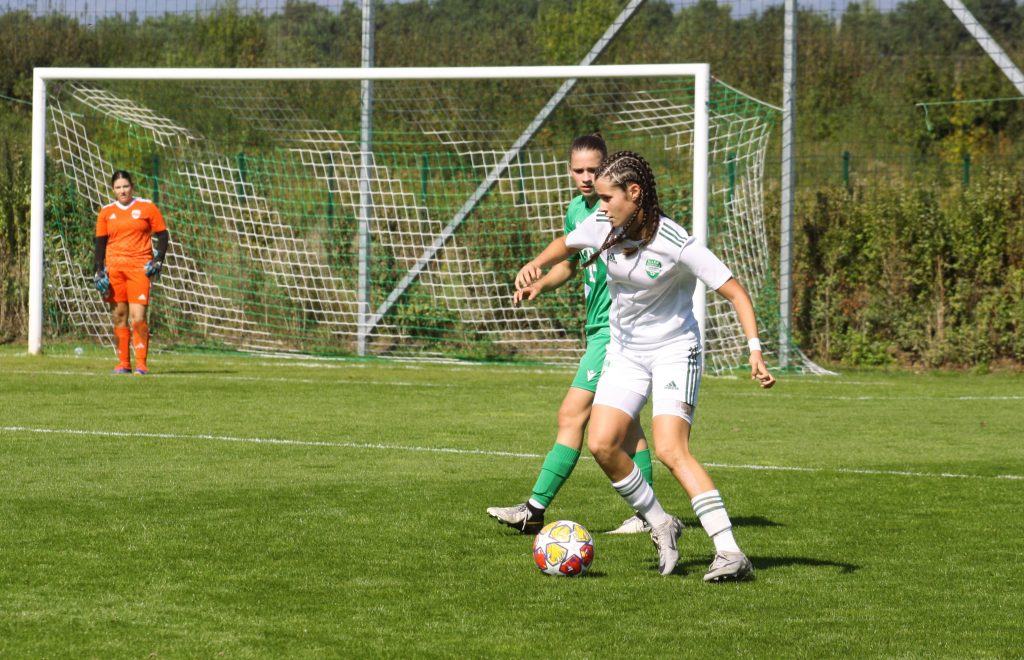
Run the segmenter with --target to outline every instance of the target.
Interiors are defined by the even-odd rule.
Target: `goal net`
[[[693,75],[597,77],[589,70],[563,67],[578,75],[574,85],[563,78],[531,77],[441,78],[375,79],[372,84],[372,123],[361,133],[361,80],[167,80],[56,76],[46,83],[44,264],[40,333],[49,340],[84,336],[111,343],[109,313],[92,286],[92,237],[97,211],[112,199],[109,176],[116,168],[133,172],[136,195],[156,201],[169,225],[171,245],[162,277],[155,284],[149,319],[154,348],[190,347],[303,354],[401,356],[573,362],[584,350],[582,277],[522,308],[511,305],[514,273],[562,231],[565,209],[576,192],[567,173],[568,146],[578,134],[600,131],[611,149],[640,151],[653,164],[663,210],[690,230],[706,203],[708,245],[730,266],[755,299],[763,342],[777,336],[778,309],[764,220],[764,160],[777,110],[712,79],[708,93],[706,202],[695,169],[697,87]],[[706,302],[706,365],[717,372],[745,364],[746,343],[730,305],[712,292]]]

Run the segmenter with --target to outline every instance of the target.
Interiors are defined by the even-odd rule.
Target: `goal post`
[[[100,206],[109,200],[109,172],[123,168],[135,173],[137,196],[158,198],[173,237],[150,323],[159,346],[199,346],[263,352],[574,361],[582,351],[582,283],[568,284],[531,307],[512,308],[510,283],[516,269],[559,233],[573,190],[567,171],[568,145],[576,134],[600,130],[613,151],[632,148],[652,160],[665,210],[720,254],[754,295],[759,315],[771,314],[772,279],[764,228],[763,155],[778,111],[712,79],[707,64],[528,67],[296,69],[35,69],[34,83],[29,353],[40,353],[45,336],[84,335],[110,343],[105,310],[91,287],[91,227]],[[740,366],[745,342],[730,311],[702,292],[697,297],[712,370]],[[359,86],[374,80],[373,149],[360,144]]]

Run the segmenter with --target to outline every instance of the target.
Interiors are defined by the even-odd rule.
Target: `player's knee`
[[[681,467],[691,461],[695,460],[685,444],[678,444],[662,443],[667,446],[656,445],[655,454],[658,460],[671,470],[677,467]]]
[[[558,415],[558,426],[560,431],[575,431],[581,434],[584,430],[589,419],[589,408],[582,412],[576,408],[563,405],[559,410]]]
[[[611,456],[618,450],[621,443],[616,442],[615,439],[609,436],[591,434],[587,439],[587,446],[590,453],[598,463],[603,465],[608,459]]]
[[[628,431],[627,438],[630,442],[636,445],[638,450],[646,449],[648,444],[644,430],[638,421],[634,419],[631,423]]]

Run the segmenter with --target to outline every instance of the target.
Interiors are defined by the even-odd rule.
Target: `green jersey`
[[[586,313],[585,331],[588,335],[596,331],[607,328],[609,324],[610,299],[607,288],[607,275],[605,263],[600,258],[584,270],[584,286]],[[571,200],[567,210],[564,227],[565,235],[572,231],[587,218],[598,213],[599,201],[588,207],[585,197],[580,195]],[[578,265],[587,261],[593,253],[592,249],[586,248],[569,259]]]

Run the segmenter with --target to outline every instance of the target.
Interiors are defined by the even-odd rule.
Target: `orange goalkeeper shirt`
[[[108,237],[105,262],[108,268],[129,268],[143,266],[153,258],[152,245],[152,233],[166,230],[165,222],[157,206],[147,199],[135,198],[126,207],[115,201],[103,207],[98,215],[96,229],[96,237]]]

